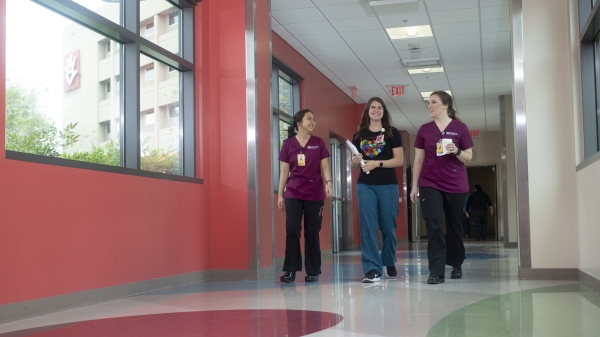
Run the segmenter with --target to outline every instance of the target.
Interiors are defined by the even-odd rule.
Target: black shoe
[[[286,271],[280,278],[280,281],[285,283],[289,283],[294,281],[295,279],[295,272]]]
[[[396,278],[397,276],[397,271],[395,266],[385,266],[384,272],[386,277],[391,278]]]
[[[364,277],[362,280],[363,283],[372,283],[380,281],[380,279],[381,275],[374,270],[370,270]]]
[[[437,284],[444,283],[445,281],[445,279],[446,278],[435,275],[430,275],[427,281],[428,284]]]
[[[481,239],[484,241],[486,241],[486,238],[484,237]]]
[[[479,241],[482,239],[478,238],[475,240]]]
[[[305,282],[317,282],[318,280],[318,275],[306,275],[305,278]]]
[[[451,279],[461,279],[462,277],[462,273],[461,266],[457,266],[459,267],[453,267],[453,269],[451,273]]]

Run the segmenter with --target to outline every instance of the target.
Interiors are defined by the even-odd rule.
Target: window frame
[[[300,83],[305,79],[284,63],[275,57],[273,57],[272,64],[271,80],[272,124],[272,162],[274,194],[278,194],[280,170],[279,156],[280,150],[280,133],[279,126],[280,120],[292,125],[294,114],[301,109],[300,99],[301,93]],[[290,99],[291,115],[279,109],[279,78],[282,78],[292,85],[291,95]]]
[[[119,85],[121,113],[119,126],[121,158],[121,166],[111,166],[6,150],[6,159],[20,160],[101,171],[196,183],[203,183],[202,179],[196,178],[196,131],[195,100],[194,30],[195,8],[199,0],[165,0],[179,9],[180,49],[179,54],[174,54],[146,39],[140,31],[139,9],[140,1],[120,1],[121,23],[115,23],[71,0],[31,0],[35,3],[61,15],[82,26],[106,37],[109,43],[115,42],[119,48],[122,43],[120,58],[120,76]],[[180,157],[181,175],[174,175],[140,170],[141,147],[140,134],[140,87],[141,83],[140,54],[147,56],[179,71],[180,81],[179,99]]]

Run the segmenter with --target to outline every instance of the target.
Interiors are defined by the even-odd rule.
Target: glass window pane
[[[292,108],[292,84],[279,76],[279,104],[278,109],[290,115],[293,115]]]
[[[120,165],[120,100],[117,79],[120,74],[120,50],[117,43],[108,39],[30,1],[7,0],[6,95],[6,149],[16,151],[116,166]],[[23,20],[21,13],[25,13],[36,22],[44,22],[44,30],[33,24],[31,20]],[[42,52],[43,62],[39,61]]]
[[[86,8],[91,10],[117,24],[121,24],[120,19],[121,18],[120,11],[121,11],[120,0],[72,0],[72,1],[81,5]]]
[[[148,40],[158,45],[175,54],[179,54],[180,47],[179,44],[180,37],[179,21],[180,23],[181,10],[164,0],[146,0],[140,2],[140,34]]]
[[[179,145],[180,136],[179,107],[179,98],[180,72],[175,69],[169,72],[169,67],[142,54],[140,60],[141,69],[140,76],[140,101],[141,107],[140,122],[141,144],[141,169],[156,172],[181,175],[180,158],[181,153]],[[148,79],[148,69],[152,69],[152,78]]]
[[[284,141],[285,140],[288,138],[288,128],[292,125],[281,119],[279,119],[279,150],[280,148],[280,151]]]

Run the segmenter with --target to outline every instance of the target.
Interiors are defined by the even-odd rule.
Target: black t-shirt
[[[382,132],[374,132],[367,130],[364,134],[357,138],[355,133],[352,141],[354,145],[363,155],[363,160],[388,160],[393,158],[393,148],[402,147],[402,140],[398,130],[392,127],[392,139],[383,133],[383,141],[378,139],[382,134]],[[361,170],[358,180],[358,184],[379,185],[398,184],[395,168],[386,168],[378,167],[367,174]]]
[[[470,195],[467,201],[466,206],[466,212],[473,211],[480,211],[487,212],[487,207],[492,206],[492,202],[488,194],[482,191],[476,191]]]

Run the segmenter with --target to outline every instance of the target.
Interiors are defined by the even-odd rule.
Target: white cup
[[[453,140],[451,139],[442,139],[442,153],[443,155],[449,153],[447,149],[446,148],[447,145],[453,143]]]

